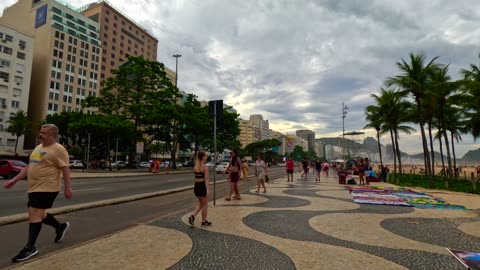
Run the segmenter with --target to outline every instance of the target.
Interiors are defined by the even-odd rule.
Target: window
[[[0,52],[2,52],[9,55],[12,55],[13,51],[12,48],[7,47],[5,46],[1,46],[0,44]]]
[[[3,80],[5,82],[9,82],[9,73],[3,72],[0,71],[0,80]]]
[[[23,50],[24,48],[25,50],[26,45],[26,41],[20,40],[19,41],[19,48]]]
[[[16,72],[21,74],[22,73],[24,72],[24,65],[18,64],[16,64]]]
[[[23,83],[23,78],[19,76],[15,76],[14,78],[14,82],[18,85],[24,84]]]
[[[3,67],[10,67],[10,63],[11,63],[9,60],[3,59],[0,58],[0,68]]]
[[[20,103],[21,102],[17,101],[12,100],[11,103],[11,107],[14,108],[19,108],[20,104]]]

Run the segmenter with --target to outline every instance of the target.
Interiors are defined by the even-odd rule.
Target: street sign
[[[137,142],[136,147],[136,151],[138,154],[142,154],[144,151],[144,142]]]

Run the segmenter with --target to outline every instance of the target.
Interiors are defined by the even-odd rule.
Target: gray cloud
[[[182,55],[179,61],[179,86],[182,90],[193,93],[201,99],[224,99],[226,103],[234,106],[243,118],[248,118],[250,114],[263,114],[273,128],[286,132],[293,132],[297,129],[309,128],[317,132],[317,136],[338,136],[342,131],[341,105],[343,101],[350,108],[345,119],[345,129],[349,131],[360,130],[365,126],[364,108],[374,102],[369,96],[379,90],[387,76],[394,76],[398,72],[395,63],[408,58],[408,52],[425,53],[428,59],[440,55],[439,61],[450,65],[450,76],[458,78],[460,68],[467,68],[470,63],[478,63],[480,31],[476,28],[480,22],[480,3],[476,0],[464,0],[459,4],[450,0],[427,1],[362,0],[342,1],[332,0],[314,1],[304,0],[292,1],[262,0],[227,1],[211,0],[198,1],[108,0],[116,7],[139,23],[158,38],[158,60],[171,69],[175,70],[175,60],[172,55],[178,53]],[[417,135],[401,135],[405,150],[417,152],[419,139]],[[464,136],[464,142],[461,147],[464,152],[472,142],[470,136]],[[92,1],[78,0],[70,3],[79,7]],[[0,10],[16,1],[6,0],[0,3]],[[367,134],[373,135],[373,130],[366,130]]]

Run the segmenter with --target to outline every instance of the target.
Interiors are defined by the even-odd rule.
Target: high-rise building
[[[296,133],[297,136],[302,138],[308,142],[308,149],[303,149],[306,150],[311,151],[315,151],[315,144],[314,146],[315,138],[315,132],[314,132],[310,130],[297,130]]]
[[[28,106],[28,100],[30,88],[30,84],[33,54],[33,38],[29,35],[20,32],[11,26],[0,23],[0,150],[14,153],[16,145],[16,153],[21,154],[23,153],[24,136],[20,136],[17,141],[16,136],[7,131],[9,124],[7,122],[11,113],[15,113],[19,111],[27,112]]]
[[[259,142],[260,141],[266,140],[271,138],[271,136],[269,132],[269,122],[268,120],[264,120],[263,116],[258,114],[254,114],[256,115],[250,115],[250,117],[249,121],[250,121],[255,124],[257,124],[260,130],[259,138]]]
[[[71,7],[54,0],[19,0],[15,4],[5,9],[0,21],[14,26],[19,30],[30,34],[34,36],[33,64],[28,109],[28,118],[39,124],[47,114],[52,114],[64,111],[80,111],[83,100],[88,96],[97,96],[99,91],[101,50],[100,31],[99,23],[79,13]],[[25,148],[33,148],[36,137],[26,138]],[[87,113],[95,112],[95,109],[89,109]]]
[[[79,12],[100,24],[100,38],[102,46],[101,73],[101,81],[111,76],[111,71],[118,68],[121,64],[125,62],[128,56],[142,56],[146,59],[153,61],[157,61],[157,52],[158,40],[150,33],[145,29],[136,23],[126,15],[111,5],[106,1],[101,0],[97,2],[86,5],[78,9]]]
[[[259,140],[259,130],[258,125],[256,125],[250,121],[249,120],[239,119],[239,127],[240,131],[239,140],[240,142],[242,147],[244,147],[250,144]]]

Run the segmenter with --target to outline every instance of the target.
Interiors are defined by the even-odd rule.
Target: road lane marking
[[[89,191],[94,190],[104,189],[103,187],[99,187],[99,188],[82,189],[77,190],[73,190],[73,192]],[[63,192],[64,191],[60,192],[63,193]]]

